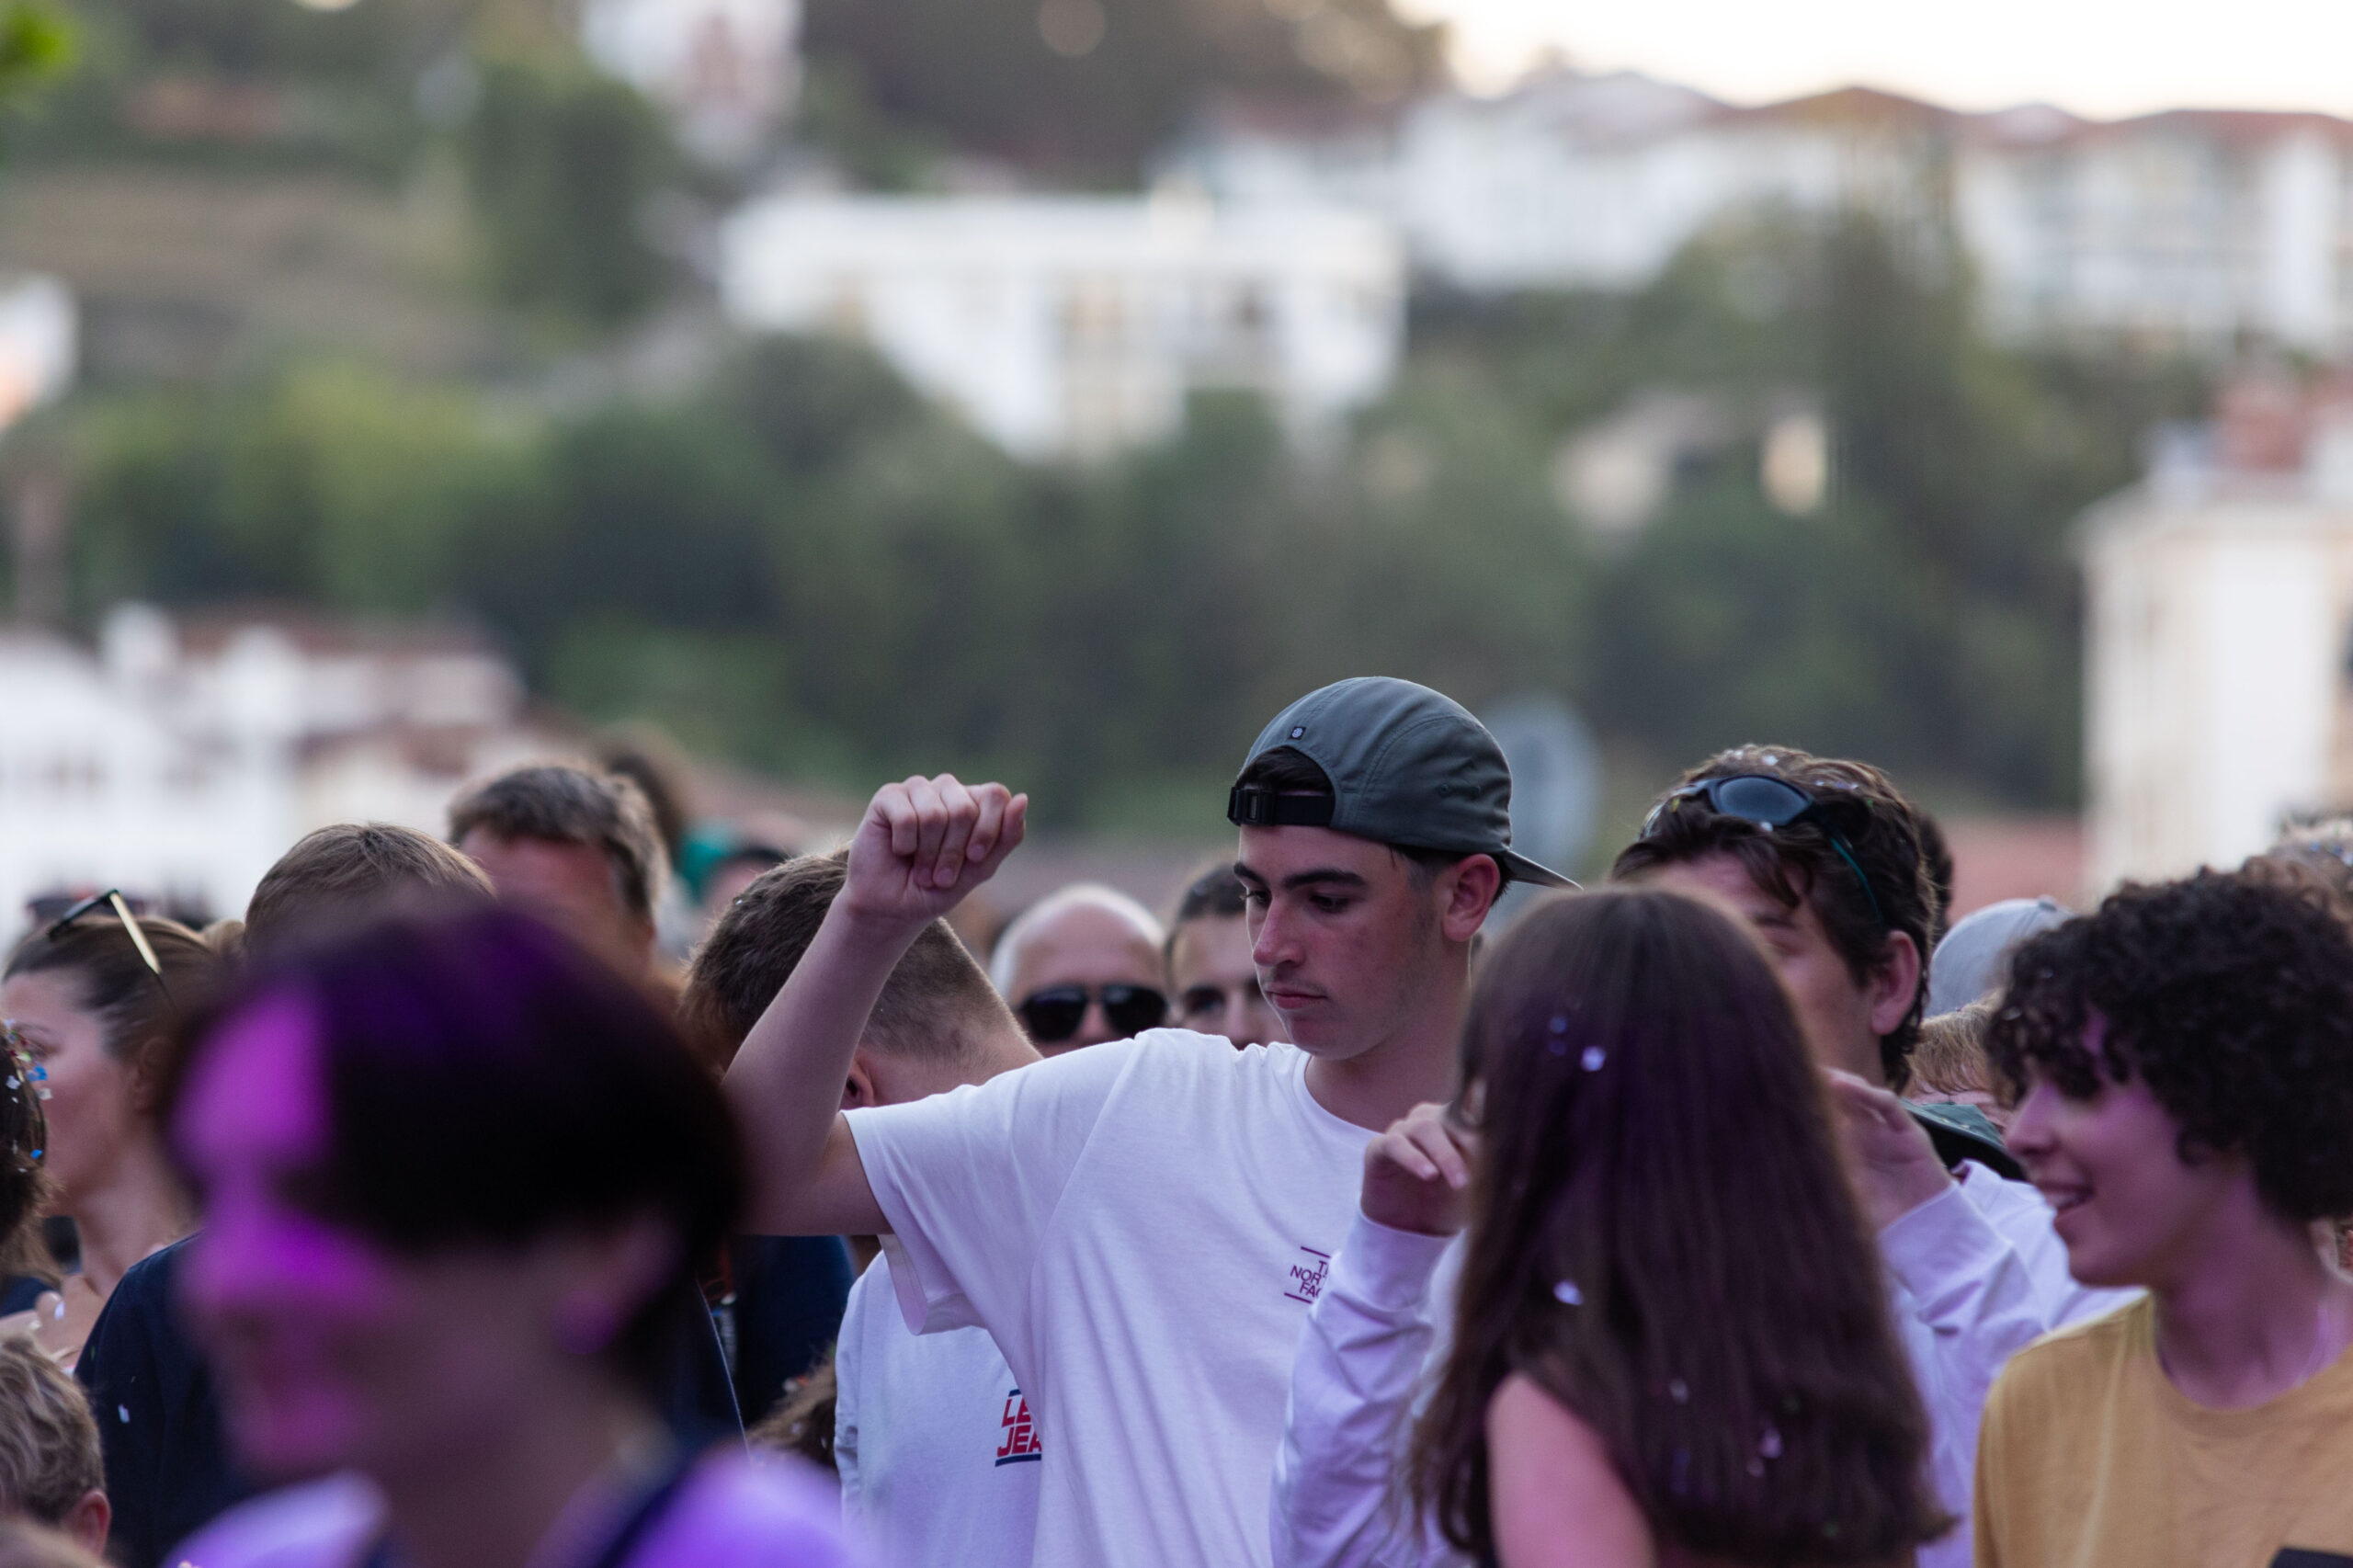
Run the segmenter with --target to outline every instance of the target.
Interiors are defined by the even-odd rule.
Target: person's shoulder
[[[196,1234],[192,1233],[138,1259],[127,1268],[108,1298],[109,1307],[119,1301],[124,1302],[127,1310],[142,1313],[173,1312],[176,1276]]]
[[[1181,1071],[1193,1075],[1245,1078],[1262,1074],[1294,1071],[1302,1053],[1289,1044],[1237,1046],[1227,1038],[1171,1027],[1149,1029],[1125,1043],[1133,1049],[1139,1062],[1152,1067]]]
[[[765,1453],[756,1457],[722,1449],[699,1463],[678,1506],[631,1559],[630,1568],[847,1568],[859,1562],[845,1543],[838,1494],[807,1464],[790,1456]]]
[[[381,1495],[364,1479],[347,1473],[269,1493],[232,1508],[166,1555],[166,1562],[193,1568],[350,1568],[382,1526]]]
[[[2144,1296],[2110,1312],[2061,1327],[2044,1335],[2012,1356],[1996,1384],[1995,1397],[2012,1402],[2054,1396],[2067,1401],[2091,1384],[2111,1380],[2148,1339],[2147,1319],[2152,1308]]]

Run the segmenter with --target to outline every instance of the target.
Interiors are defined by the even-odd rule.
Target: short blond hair
[[[0,1514],[21,1516],[56,1526],[89,1491],[103,1490],[105,1477],[98,1429],[81,1386],[25,1332],[0,1335]]]

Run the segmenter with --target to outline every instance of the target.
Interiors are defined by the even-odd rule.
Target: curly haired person
[[[2052,1335],[2013,1358],[1995,1388],[1981,1432],[1974,1533],[1980,1568],[2112,1562],[2146,1567],[2341,1562],[2353,1551],[2353,1284],[2325,1266],[2313,1240],[2313,1221],[2353,1210],[2353,939],[2319,897],[2245,874],[2203,873],[2177,883],[2124,888],[2089,915],[2035,938],[2019,949],[1987,1043],[1995,1067],[2018,1096],[2008,1143],[2051,1203],[2074,1277],[2086,1284],[2145,1287],[2147,1297],[2115,1313]]]

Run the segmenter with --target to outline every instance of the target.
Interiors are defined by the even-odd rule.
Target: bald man
[[[1125,1038],[1166,1023],[1167,1004],[1161,979],[1163,932],[1158,921],[1133,898],[1101,884],[1078,882],[1046,896],[1008,924],[995,947],[990,976],[1040,1052],[1049,1055]]]

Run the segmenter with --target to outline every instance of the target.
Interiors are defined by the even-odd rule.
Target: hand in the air
[[[882,788],[872,800],[852,841],[843,899],[853,915],[862,919],[913,926],[946,914],[993,874],[1024,835],[1028,798],[994,782],[968,787],[949,774],[927,779],[917,776]]]

